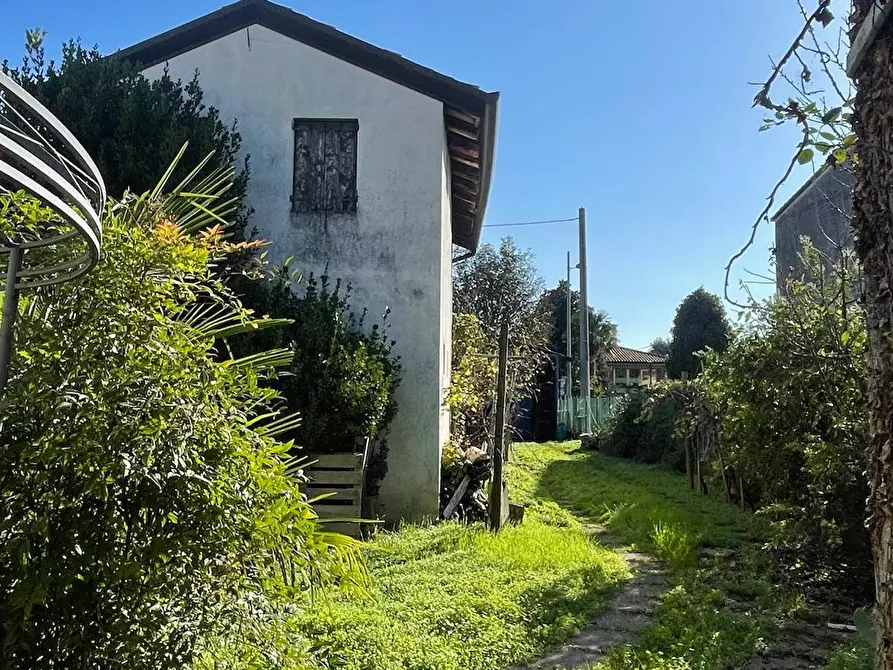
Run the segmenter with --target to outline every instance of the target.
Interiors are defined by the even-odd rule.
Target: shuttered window
[[[296,213],[355,213],[357,209],[357,152],[358,120],[336,119],[295,119],[293,123],[294,135],[294,168],[292,202],[292,211]]]

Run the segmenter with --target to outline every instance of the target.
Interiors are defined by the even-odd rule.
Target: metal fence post
[[[4,390],[8,380],[9,366],[11,357],[13,337],[13,325],[17,316],[19,292],[17,286],[17,278],[21,267],[22,249],[18,244],[10,241],[8,265],[6,275],[2,315],[0,322],[0,394]]]

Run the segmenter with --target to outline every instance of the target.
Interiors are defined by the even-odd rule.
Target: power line
[[[547,224],[573,222],[577,222],[579,218],[576,217],[572,218],[533,221],[523,222],[518,222],[498,224],[490,224],[482,227],[486,228],[507,227],[536,225]]]

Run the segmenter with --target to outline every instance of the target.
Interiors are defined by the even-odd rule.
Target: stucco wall
[[[371,318],[391,307],[391,332],[402,360],[403,380],[398,394],[399,412],[390,433],[389,472],[382,486],[381,501],[389,521],[437,514],[441,447],[449,435],[442,407],[444,379],[448,379],[450,327],[449,205],[442,103],[262,27],[254,25],[174,58],[167,64],[172,77],[188,80],[198,68],[206,103],[219,109],[223,119],[236,119],[251,166],[248,200],[255,211],[251,221],[271,243],[272,260],[295,256],[294,267],[318,275],[328,263],[329,275],[349,281],[354,287],[353,301],[356,308],[368,307]],[[290,201],[293,173],[293,118],[358,118],[358,212],[351,215],[292,214]],[[147,76],[160,76],[163,64],[146,70]]]
[[[808,237],[814,246],[830,259],[838,257],[837,247],[853,248],[853,234],[849,224],[852,211],[852,174],[843,168],[832,168],[815,177],[775,218],[776,232],[775,251],[777,281],[780,289],[787,278],[800,275],[804,269],[800,257],[802,250],[802,236]]]

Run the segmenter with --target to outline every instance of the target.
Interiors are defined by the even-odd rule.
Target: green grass
[[[825,670],[873,670],[875,666],[874,663],[874,650],[865,643],[857,640],[854,644],[839,648],[830,654],[828,660]]]
[[[513,445],[509,474],[512,496],[526,502],[540,518],[558,521],[569,516],[568,511],[602,524],[625,540],[655,552],[662,558],[674,564],[677,557],[684,563],[691,558],[680,553],[685,547],[694,550],[696,546],[735,547],[756,537],[751,516],[712,497],[700,495],[686,488],[683,478],[672,472],[594,453],[577,451],[577,442],[520,445]]]
[[[368,556],[372,585],[367,598],[335,596],[319,604],[314,611],[292,622],[294,635],[311,640],[317,656],[340,668],[361,670],[505,668],[530,658],[565,641],[610,600],[614,586],[628,576],[627,566],[612,552],[595,544],[577,527],[556,527],[533,519],[518,527],[508,527],[496,536],[480,526],[464,526],[454,523],[423,527],[407,527],[396,533],[380,533],[371,543]]]
[[[713,497],[689,491],[681,475],[576,449],[577,443],[517,444],[513,450],[510,477],[513,494],[524,499],[535,517],[561,523],[574,523],[569,511],[586,522],[601,523],[620,538],[662,558],[668,565],[672,585],[656,615],[652,627],[646,630],[635,645],[615,649],[598,670],[710,670],[737,667],[759,649],[773,632],[777,621],[793,607],[793,597],[771,586],[772,565],[753,544],[761,534],[752,516]],[[699,546],[732,549],[729,557],[716,558],[706,566],[698,566],[696,553]],[[733,612],[724,606],[731,599],[755,599],[755,605],[748,612]]]
[[[705,497],[687,489],[683,478],[670,472],[578,450],[576,443],[513,446],[507,472],[512,498],[528,505],[524,523],[495,535],[480,527],[452,523],[406,527],[394,533],[380,533],[369,543],[367,557],[372,583],[366,596],[334,593],[319,600],[312,611],[293,616],[284,626],[278,623],[263,654],[263,663],[237,662],[224,668],[342,668],[346,670],[501,670],[528,661],[562,643],[609,603],[614,588],[629,576],[617,554],[591,541],[586,524],[601,524],[624,541],[659,556],[667,563],[671,584],[652,622],[634,645],[614,649],[607,660],[592,670],[719,670],[738,667],[770,641],[778,625],[804,604],[802,598],[773,585],[774,563],[757,549],[761,532],[752,516],[713,497]],[[864,649],[844,648],[829,660],[829,670],[868,670]],[[698,561],[698,550],[707,547],[725,548],[728,555]],[[749,602],[747,609],[729,607],[733,600]]]

